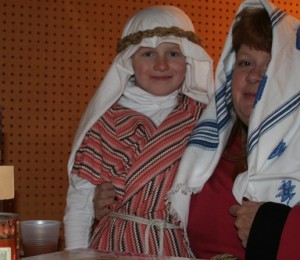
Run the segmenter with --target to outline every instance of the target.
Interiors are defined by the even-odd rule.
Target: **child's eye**
[[[142,56],[147,57],[152,57],[156,54],[152,51],[144,51],[142,54]]]
[[[169,54],[169,56],[174,57],[178,57],[183,56],[181,52],[179,51],[170,51]]]

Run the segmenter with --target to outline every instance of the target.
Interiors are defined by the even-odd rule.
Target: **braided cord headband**
[[[119,41],[117,45],[117,53],[119,53],[124,50],[130,45],[135,45],[141,42],[143,38],[149,38],[155,36],[161,37],[166,36],[172,35],[177,37],[186,38],[190,41],[196,44],[201,46],[201,40],[194,32],[190,31],[185,31],[177,27],[172,27],[168,28],[164,27],[156,27],[156,28],[143,31],[139,31],[135,33],[129,35],[125,37],[120,40]]]

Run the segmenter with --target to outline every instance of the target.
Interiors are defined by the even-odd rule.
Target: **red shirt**
[[[229,208],[234,204],[238,204],[232,193],[233,181],[234,162],[223,157],[222,157],[216,168],[214,173],[204,186],[201,192],[192,196],[190,207],[188,225],[187,229],[191,247],[193,252],[197,258],[204,258],[209,259],[214,256],[220,254],[230,254],[236,256],[240,259],[244,259],[245,250],[242,246],[241,242],[238,237],[234,225],[235,218],[229,214]],[[241,135],[238,135],[235,139],[233,143],[229,148],[232,154],[240,153],[241,145]]]

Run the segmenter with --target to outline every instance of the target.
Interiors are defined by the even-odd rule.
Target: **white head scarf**
[[[240,6],[238,12],[247,7],[258,8],[264,8],[269,14],[273,29],[272,57],[264,78],[257,94],[254,108],[249,121],[247,150],[248,148],[248,171],[238,175],[234,182],[233,194],[238,202],[242,202],[243,196],[255,201],[272,201],[292,206],[300,203],[300,106],[300,21],[281,10],[271,3],[265,0],[245,0]],[[216,94],[204,112],[192,134],[187,148],[181,161],[180,167],[169,196],[173,213],[177,215],[185,228],[187,224],[191,194],[201,191],[205,183],[213,173],[219,161],[226,144],[232,128],[236,120],[236,114],[233,109],[231,93],[231,82],[232,72],[235,61],[235,55],[232,45],[232,26],[231,26],[216,72]]]
[[[82,117],[74,139],[73,145],[68,164],[68,173],[70,173],[74,162],[75,154],[81,143],[86,133],[90,128],[122,95],[127,84],[134,73],[131,61],[131,57],[141,46],[155,48],[160,44],[166,42],[178,44],[186,59],[187,67],[186,76],[181,91],[188,96],[203,103],[207,103],[214,92],[212,60],[202,47],[196,44],[184,37],[169,35],[160,37],[155,35],[147,38],[145,36],[141,41],[136,44],[128,46],[116,56],[104,79],[95,93]],[[125,26],[122,35],[123,38],[131,34],[152,29],[159,27],[167,28],[176,27],[186,31],[194,32],[194,28],[192,23],[188,16],[181,10],[172,6],[155,6],[141,10],[131,18]]]

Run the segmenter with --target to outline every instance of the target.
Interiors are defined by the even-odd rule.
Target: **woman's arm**
[[[110,207],[116,200],[116,195],[112,183],[108,182],[100,185],[96,187],[94,198],[93,200],[94,204],[95,218],[99,220],[108,213],[110,212]]]
[[[300,259],[300,243],[299,245],[300,237],[300,205],[297,205],[292,208],[289,213],[284,226],[280,241],[277,257],[278,260],[293,259]]]
[[[232,206],[230,210],[232,215],[236,216],[235,225],[237,229],[238,235],[246,249],[246,259],[296,259],[300,257],[300,248],[299,244],[300,238],[300,206],[296,206],[292,208],[282,204],[270,202],[264,203],[253,202],[249,201],[240,206],[236,205]]]
[[[251,227],[249,234],[246,250],[246,259],[277,259],[277,255],[284,226],[289,214],[291,208],[283,204],[270,202],[267,202],[260,206],[256,214]]]
[[[263,203],[264,202],[245,201],[244,200],[242,205],[233,205],[230,209],[230,213],[236,218],[235,222],[235,226],[237,230],[238,237],[241,239],[243,247],[245,247],[246,248],[248,240],[251,227],[252,227],[253,221],[258,210]]]

